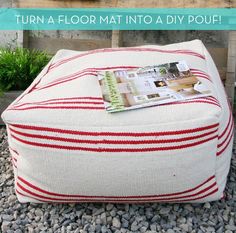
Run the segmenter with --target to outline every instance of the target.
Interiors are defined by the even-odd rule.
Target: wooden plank
[[[221,8],[236,7],[236,0],[212,0],[208,1],[204,0],[177,0],[179,1],[173,0],[144,0],[146,1],[140,0],[95,0],[97,1],[89,0],[73,0],[68,1],[54,0],[55,1],[49,0],[37,0],[39,1],[31,0],[15,0],[15,6],[23,8],[38,7],[44,8],[45,7],[53,7],[58,8],[56,7],[67,8],[75,8],[84,7],[82,8],[99,7],[103,8],[112,7],[122,7],[135,8],[133,7],[142,8],[161,8],[165,7],[178,8],[190,7],[192,8],[196,7],[211,8]]]
[[[123,40],[122,35],[122,31],[117,30],[113,30],[115,31],[112,31],[112,37],[111,46],[114,47],[121,47],[122,45],[122,41],[123,43],[122,38]]]
[[[57,51],[61,49],[79,50],[82,51],[95,49],[102,48],[111,47],[111,41],[109,40],[104,40],[84,39],[72,39],[52,38],[36,38],[30,37],[29,40],[29,48],[39,49],[40,50],[44,50],[51,54],[53,54]]]
[[[223,81],[226,79],[227,63],[227,57],[228,49],[226,48],[208,48],[208,50],[212,57],[216,65],[219,72],[220,76]]]
[[[23,47],[25,48],[29,47],[29,31],[28,30],[24,30],[22,31],[23,35],[23,39],[22,37],[23,41]]]

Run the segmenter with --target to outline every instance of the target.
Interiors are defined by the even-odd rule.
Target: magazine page
[[[179,101],[202,97],[211,95],[211,91],[198,79],[198,77],[192,74],[185,60],[153,66],[149,66],[137,69],[121,70],[99,72],[98,77],[100,86],[101,86],[105,107],[108,112],[115,112],[128,110],[146,107]]]

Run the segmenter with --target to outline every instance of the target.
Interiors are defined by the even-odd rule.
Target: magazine
[[[122,70],[108,70],[100,72],[98,74],[99,83],[101,87],[105,108],[109,112],[116,112],[140,108],[180,101],[212,95],[211,91],[199,80],[197,76],[193,75],[185,61],[177,61],[179,62],[168,63],[155,66],[149,66],[141,68]]]

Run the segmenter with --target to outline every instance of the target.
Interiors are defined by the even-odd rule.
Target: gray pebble
[[[13,202],[13,204],[16,200],[16,196],[14,195],[10,195],[8,199],[8,202],[11,203]]]
[[[157,229],[157,225],[155,224],[151,224],[150,227],[151,231],[156,231]]]
[[[224,227],[228,230],[232,231],[236,231],[236,226],[234,225],[227,225]]]
[[[184,207],[184,209],[188,210],[190,212],[194,211],[194,207],[193,209],[192,205],[188,204],[187,203]]]
[[[168,228],[167,233],[175,233],[175,231],[171,229],[169,229]]]
[[[141,233],[145,233],[147,229],[147,228],[148,227],[144,226],[139,229],[139,230]]]
[[[22,230],[21,229],[17,229],[16,231],[15,229],[15,233],[22,233]]]
[[[116,211],[113,209],[114,210],[110,211],[110,215],[113,217],[117,216],[116,215]]]
[[[11,223],[6,221],[3,221],[1,227],[2,232],[6,232],[8,230]]]
[[[112,224],[115,228],[120,229],[121,225],[121,223],[119,219],[120,218],[114,217],[112,220]]]
[[[207,202],[204,204],[204,208],[209,209],[211,208],[211,206],[209,202]]]
[[[122,218],[122,224],[121,224],[123,228],[128,228],[129,224],[129,221],[124,218]]]
[[[188,224],[181,224],[179,227],[185,231],[188,232],[189,228]]]
[[[111,211],[113,209],[114,205],[110,203],[109,202],[106,206],[106,210],[109,211]]]
[[[27,230],[28,228],[28,233],[34,233],[35,232],[33,227],[29,226],[28,226]]]
[[[3,214],[1,217],[2,219],[9,222],[13,220],[15,218],[11,215],[9,215]]]
[[[105,211],[104,213],[102,213],[100,218],[102,223],[105,224],[107,223],[107,219]]]
[[[182,224],[185,224],[186,222],[186,218],[182,217],[180,217],[180,219],[179,217],[177,221]]]
[[[37,208],[35,211],[35,215],[39,217],[43,216],[43,213],[41,209]]]
[[[108,231],[108,230],[106,226],[102,226],[101,228],[101,232],[103,233],[107,233]]]
[[[107,224],[111,224],[112,222],[112,218],[113,217],[109,216],[107,218]]]
[[[70,224],[71,222],[71,220],[67,219],[69,220],[64,221],[62,225],[62,226],[66,226]]]
[[[160,209],[159,214],[164,215],[166,215],[170,212],[171,208],[172,207],[164,207]]]
[[[139,228],[138,224],[135,220],[131,225],[131,231],[137,231]]]
[[[97,209],[94,213],[95,216],[102,214],[105,210],[103,209],[105,208],[99,208],[101,209]]]

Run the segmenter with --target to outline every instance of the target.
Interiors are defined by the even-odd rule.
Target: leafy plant
[[[14,49],[8,48],[1,48],[0,51],[0,93],[11,90],[23,90],[27,88],[38,74],[49,61],[50,57],[47,53],[41,51],[35,50],[31,50],[24,48],[18,48]]]

